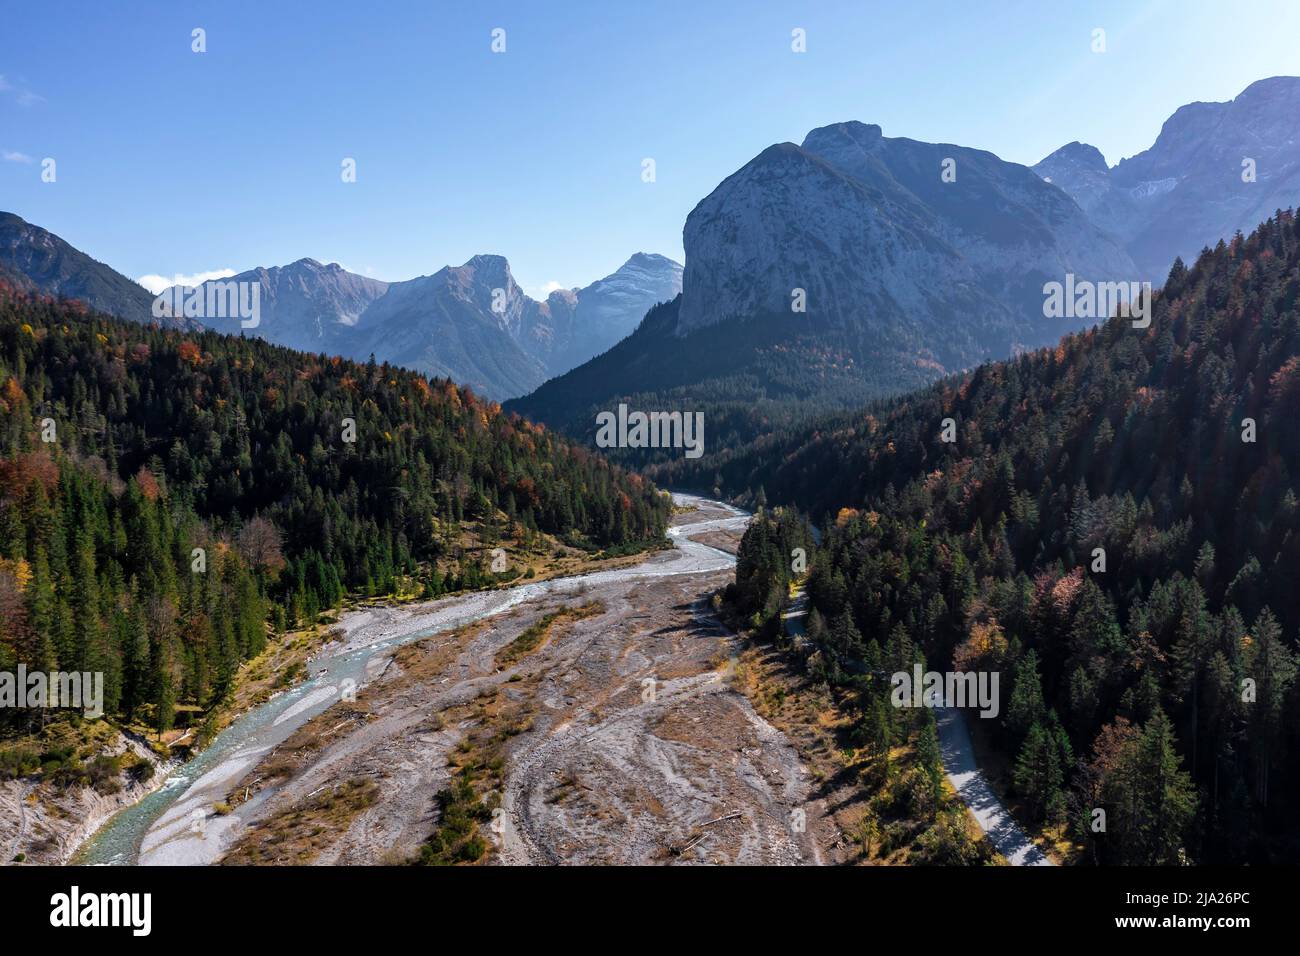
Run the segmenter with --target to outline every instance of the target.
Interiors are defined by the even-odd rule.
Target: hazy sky
[[[133,278],[274,265],[309,256],[383,279],[407,279],[486,251],[506,255],[525,290],[585,284],[616,269],[635,250],[682,258],[681,227],[687,214],[717,183],[771,143],[800,140],[813,127],[850,119],[879,123],[887,135],[959,143],[1029,164],[1075,138],[1098,145],[1111,164],[1150,145],[1170,112],[1188,101],[1230,99],[1256,78],[1300,72],[1300,2],[1173,2],[715,2],[341,2],[0,2],[0,207],[42,225]],[[57,160],[57,182],[40,182],[44,157]],[[191,52],[193,28],[206,29],[207,53]],[[791,52],[791,30],[806,30],[807,53]],[[341,162],[356,159],[357,182],[341,182]],[[506,52],[493,54],[491,30],[505,29]],[[1106,30],[1106,52],[1092,52],[1093,29]],[[642,182],[643,159],[655,159],[656,182]]]

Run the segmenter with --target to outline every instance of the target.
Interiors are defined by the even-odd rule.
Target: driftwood
[[[727,814],[701,824],[701,826],[709,826],[716,823],[742,816],[741,811],[736,811],[731,813]]]
[[[680,848],[670,848],[675,855],[681,855],[688,851],[698,844],[707,834],[702,831],[686,844]],[[714,824],[742,816],[742,811],[735,811],[700,824],[701,831],[705,828]]]
[[[346,719],[322,734],[321,737],[327,737],[347,725],[351,723],[364,718],[364,714],[360,713],[354,713]]]

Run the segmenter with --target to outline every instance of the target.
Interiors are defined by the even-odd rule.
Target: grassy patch
[[[431,866],[478,862],[488,853],[488,844],[480,832],[480,824],[491,818],[491,809],[480,796],[469,774],[463,772],[439,793],[437,799],[440,811],[440,823],[430,838],[421,848],[419,864]]]
[[[530,730],[533,725],[533,703],[512,700],[497,687],[485,692],[473,702],[451,709],[442,715],[447,725],[470,724],[466,733],[449,754],[448,763],[453,775],[449,784],[436,797],[440,813],[438,825],[413,862],[423,865],[450,865],[479,863],[489,857],[496,843],[481,829],[500,805],[500,794],[504,788],[507,747],[511,739]],[[533,674],[528,680],[535,681],[539,677]]]
[[[577,607],[565,607],[542,616],[526,629],[508,645],[498,652],[495,659],[499,666],[509,666],[542,647],[549,638],[552,627],[561,622],[566,623],[584,619],[603,613],[606,609],[602,602],[589,602]]]
[[[271,818],[248,830],[221,862],[225,865],[284,864],[307,864],[336,840],[358,814],[376,801],[380,789],[374,781],[365,777],[358,777],[311,795],[290,809]]]
[[[62,789],[92,787],[102,794],[109,795],[122,790],[124,771],[130,775],[128,779],[146,779],[153,766],[129,749],[115,755],[105,754],[105,750],[118,744],[117,728],[108,720],[88,720],[75,715],[59,715],[39,730],[8,741],[0,750],[0,779],[33,777]]]

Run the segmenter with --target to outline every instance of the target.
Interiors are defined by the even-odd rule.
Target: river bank
[[[100,750],[100,756],[130,760],[130,766],[97,786],[60,787],[50,782],[23,778],[0,782],[0,846],[5,848],[4,861],[10,863],[61,865],[71,861],[81,845],[118,812],[136,804],[161,787],[180,761],[162,759],[143,741],[113,728],[112,737]],[[148,771],[138,769],[147,765]]]

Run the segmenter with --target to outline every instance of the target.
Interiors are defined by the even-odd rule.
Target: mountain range
[[[1278,76],[1254,82],[1230,102],[1196,102],[1181,107],[1166,121],[1152,147],[1109,168],[1097,148],[1078,142],[1065,145],[1032,168],[1068,193],[1095,222],[1125,245],[1145,279],[1160,284],[1176,256],[1189,263],[1204,248],[1239,231],[1246,233],[1280,209],[1292,208],[1300,197],[1300,144],[1296,119],[1300,114],[1300,77]]]
[[[497,400],[522,394],[610,347],[632,330],[652,304],[674,298],[681,286],[681,266],[663,256],[637,253],[613,274],[583,288],[555,290],[542,302],[529,297],[516,282],[505,257],[478,254],[460,266],[448,266],[430,275],[390,284],[351,273],[337,265],[303,259],[283,267],[255,269],[221,281],[259,281],[262,319],[252,334],[296,349],[340,354],[355,359],[375,358],[431,375],[451,378]],[[233,331],[232,320],[218,319],[207,324],[216,330]]]
[[[1189,103],[1169,117],[1152,147],[1110,168],[1098,149],[1076,141],[1030,168],[977,149],[884,136],[880,126],[848,121],[814,129],[801,142],[772,145],[725,179],[689,213],[684,228],[685,268],[661,256],[637,253],[614,273],[584,288],[559,289],[538,301],[519,288],[504,257],[486,254],[405,282],[384,283],[309,258],[232,277],[261,284],[261,323],[249,333],[298,349],[376,359],[460,381],[494,399],[514,399],[512,409],[571,431],[589,431],[595,413],[625,399],[668,409],[710,409],[714,437],[746,439],[781,420],[892,395],[986,361],[1042,346],[1105,315],[1045,316],[1044,285],[1054,280],[1162,283],[1171,263],[1256,224],[1300,197],[1299,77],[1275,77],[1254,83],[1229,103]],[[130,280],[17,215],[0,214],[0,275],[21,288],[85,300],[93,308],[138,321],[151,321],[151,296]],[[210,327],[233,332],[231,320],[209,320]]]
[[[370,356],[429,375],[448,377],[498,401],[524,393],[611,347],[635,328],[652,305],[675,298],[681,287],[682,266],[663,256],[638,252],[615,272],[583,288],[554,290],[544,302],[532,299],[516,284],[505,257],[479,254],[460,267],[446,267],[431,275],[390,283],[349,272],[337,263],[324,264],[307,257],[284,266],[260,267],[215,282],[255,282],[259,284],[260,324],[243,332],[301,351],[329,353],[364,361]],[[237,318],[154,317],[154,296],[136,282],[82,252],[54,234],[11,213],[0,213],[0,277],[21,290],[81,300],[93,309],[133,321],[191,329],[205,327],[232,333],[241,330]]]
[[[627,341],[509,405],[513,410],[574,432],[590,433],[595,412],[627,401],[658,409],[707,409],[717,446],[752,437],[803,414],[903,392],[949,373],[1056,341],[1063,334],[1107,318],[1102,313],[1047,319],[1044,304],[1046,282],[1163,282],[1176,256],[1190,261],[1200,249],[1252,227],[1300,199],[1299,77],[1276,77],[1253,84],[1230,103],[1193,103],[1169,118],[1152,148],[1109,168],[1098,149],[1074,142],[1030,169],[981,150],[884,136],[879,126],[848,121],[813,130],[799,146],[785,142],[768,148],[724,181],[689,214],[683,235],[686,257],[682,297],[668,309],[653,313]]]

